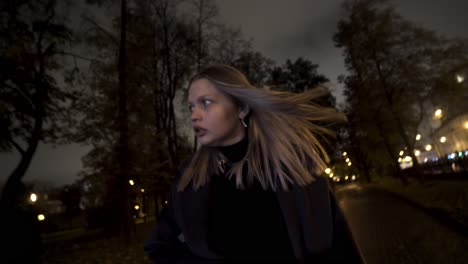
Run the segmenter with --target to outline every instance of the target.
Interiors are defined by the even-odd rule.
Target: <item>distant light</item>
[[[402,160],[401,156],[399,159],[398,157],[398,162],[401,162]]]
[[[348,180],[349,178],[350,177],[346,175],[345,178],[345,180]]]
[[[350,163],[350,159],[348,158],[344,161],[348,163],[349,161]]]
[[[32,202],[36,202],[37,200],[37,195],[35,193],[31,193],[30,198],[30,199]]]
[[[458,83],[462,83],[464,81],[464,77],[461,75],[456,75],[456,79]]]
[[[167,199],[165,202],[166,206],[168,203]]]
[[[437,120],[438,119],[442,118],[443,113],[441,109],[437,109],[434,114],[434,116]]]
[[[456,155],[455,153],[452,153],[448,155],[447,158],[450,159],[454,159]]]
[[[461,152],[459,152],[458,155],[458,157],[461,157],[459,158],[463,157],[463,153]]]
[[[139,205],[135,205],[134,208],[135,210],[139,210],[140,209]]]
[[[465,151],[465,156],[468,156],[468,151]]]
[[[146,191],[142,188],[141,191],[143,193]]]
[[[43,214],[39,214],[37,217],[38,220],[40,221],[44,221],[45,220],[45,216]]]
[[[351,166],[353,164],[350,162],[348,162],[348,166]]]
[[[428,151],[430,151],[432,148],[433,147],[429,144],[425,146],[425,150]]]
[[[331,173],[331,169],[330,168],[326,168],[325,171],[326,174],[330,174]]]
[[[356,176],[354,175],[353,174],[351,178],[353,181],[356,180]]]
[[[418,142],[421,138],[421,135],[419,134],[416,135],[416,139]]]
[[[441,144],[442,143],[445,143],[446,141],[446,137],[442,136],[440,139]]]
[[[410,156],[406,156],[405,159],[406,162],[408,162],[412,161],[412,158]]]
[[[347,152],[343,152],[343,156],[347,156]]]
[[[134,181],[133,180],[129,180],[129,183],[132,187],[134,185]]]
[[[399,156],[403,156],[404,155],[404,151],[402,149],[399,153]]]
[[[424,158],[424,162],[425,164],[428,160],[428,158]]]
[[[420,151],[419,150],[415,150],[414,152],[415,156],[419,156],[420,155]]]
[[[467,129],[468,129],[468,121],[465,121],[464,124],[464,128]]]
[[[334,175],[333,171],[331,174],[330,172],[330,177],[333,177]]]

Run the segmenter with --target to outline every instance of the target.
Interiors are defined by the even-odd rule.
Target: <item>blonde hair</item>
[[[184,190],[191,182],[195,190],[207,183],[212,175],[226,172],[228,177],[235,177],[237,188],[244,188],[242,173],[244,166],[248,167],[247,182],[251,183],[256,179],[264,189],[270,187],[275,191],[279,185],[286,191],[289,184],[306,185],[315,180],[315,175],[323,172],[329,159],[325,150],[319,141],[317,136],[334,135],[331,131],[313,123],[319,121],[341,121],[345,120],[344,114],[338,112],[332,108],[325,108],[312,103],[311,101],[329,92],[326,88],[320,87],[298,94],[286,92],[270,91],[253,87],[242,73],[235,68],[225,65],[215,65],[206,68],[192,78],[191,82],[201,79],[206,79],[213,83],[218,90],[229,97],[240,107],[248,106],[250,110],[247,120],[249,124],[247,130],[249,141],[245,158],[238,162],[233,164],[229,171],[225,172],[222,162],[226,159],[217,148],[202,146],[197,150],[182,175],[178,183],[178,191]]]

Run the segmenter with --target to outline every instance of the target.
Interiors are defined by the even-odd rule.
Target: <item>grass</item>
[[[65,236],[60,240],[55,239],[44,242],[43,253],[41,257],[43,263],[78,264],[111,263],[151,263],[143,249],[143,244],[149,233],[153,227],[154,222],[148,223],[138,224],[136,228],[136,234],[129,245],[125,244],[123,240],[119,237],[107,238],[94,234],[90,236],[86,237],[87,233],[83,233],[84,239],[78,239],[73,236],[73,238]]]
[[[408,187],[403,185],[398,179],[387,177],[383,177],[374,183],[387,190],[400,194],[413,201],[418,203],[427,208],[442,211],[458,222],[468,227],[468,181],[429,181],[422,184],[419,183],[413,179],[410,179]]]

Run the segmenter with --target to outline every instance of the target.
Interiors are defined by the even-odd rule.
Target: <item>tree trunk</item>
[[[127,62],[126,39],[127,10],[126,5],[126,0],[121,0],[121,28],[120,45],[118,69],[119,86],[118,89],[119,105],[118,122],[119,136],[117,158],[120,168],[117,174],[117,190],[108,190],[115,193],[113,196],[117,204],[115,209],[118,210],[118,214],[120,234],[124,237],[126,244],[130,243],[132,228],[133,223],[131,216],[130,192],[129,177],[129,159],[128,155],[129,151],[128,140],[128,120],[127,97]]]

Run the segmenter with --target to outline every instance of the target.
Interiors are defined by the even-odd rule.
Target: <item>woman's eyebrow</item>
[[[208,94],[204,94],[206,95],[197,96],[199,97],[195,98],[195,101],[199,102],[205,99],[213,99],[215,96]],[[192,101],[189,100],[188,103],[191,104],[192,104]]]

